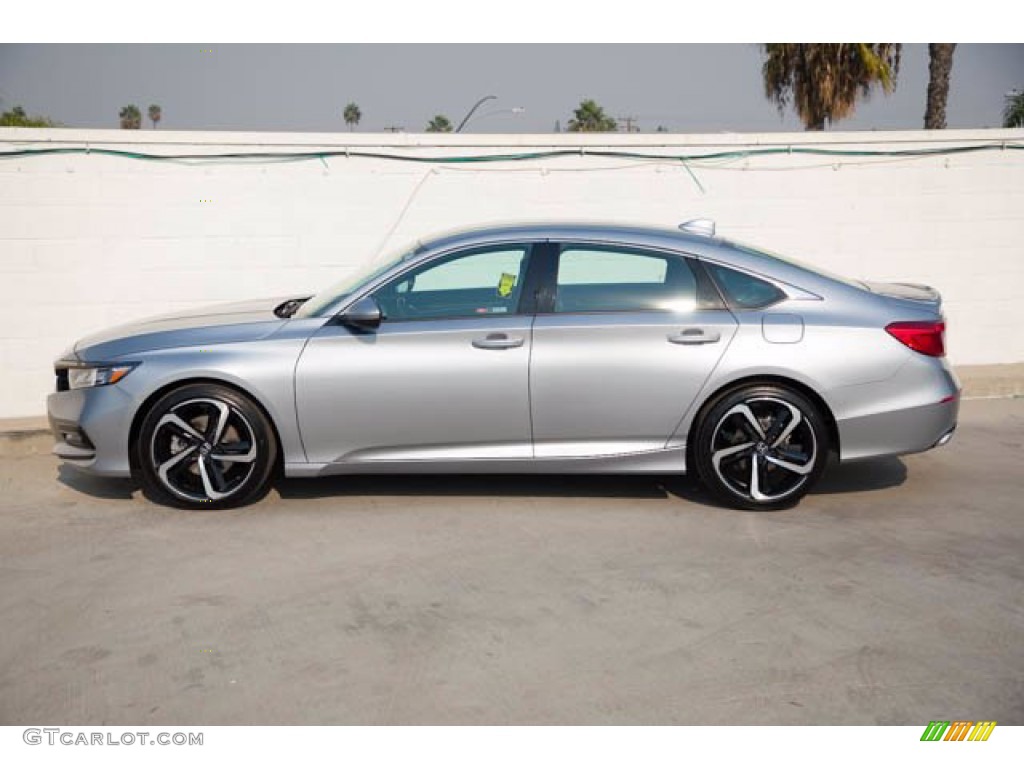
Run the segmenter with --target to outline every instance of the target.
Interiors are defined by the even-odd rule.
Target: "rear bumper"
[[[861,400],[860,406],[846,409],[845,417],[836,417],[840,440],[840,459],[845,461],[922,452],[948,443],[956,428],[960,404],[960,385],[955,375],[943,361],[923,357],[911,361],[890,380],[858,388],[860,397],[867,397],[867,401]]]
[[[926,451],[949,441],[956,426],[959,407],[959,397],[952,401],[881,413],[840,422],[841,460],[846,461],[884,456],[910,454]]]

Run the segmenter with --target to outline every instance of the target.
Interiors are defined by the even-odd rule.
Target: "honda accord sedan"
[[[925,285],[858,282],[715,236],[712,221],[696,220],[672,229],[595,225],[520,225],[468,231],[416,243],[377,267],[315,295],[224,305],[142,321],[83,339],[56,362],[56,390],[47,401],[58,458],[97,475],[136,478],[149,498],[184,508],[239,506],[259,498],[276,476],[303,477],[353,473],[693,473],[725,505],[758,511],[792,506],[815,485],[831,453],[843,462],[924,451],[948,441],[956,425],[960,387],[944,358],[945,323],[938,293]]]

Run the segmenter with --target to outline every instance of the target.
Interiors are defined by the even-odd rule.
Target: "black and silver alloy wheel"
[[[753,386],[734,391],[718,401],[704,416],[698,428],[694,457],[700,477],[709,488],[729,504],[747,509],[776,509],[790,506],[804,496],[820,474],[827,458],[828,440],[823,421],[817,407],[800,394],[781,386]]]
[[[266,486],[276,455],[276,446],[271,428],[262,412],[247,397],[224,387],[200,384],[186,386],[167,395],[155,404],[144,420],[135,449],[136,465],[140,469],[144,488],[153,494],[186,507],[233,506],[251,500]]]

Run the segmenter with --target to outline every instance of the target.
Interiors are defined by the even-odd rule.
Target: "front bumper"
[[[92,474],[114,477],[130,477],[129,433],[134,410],[132,397],[116,385],[50,393],[47,399],[47,409],[50,426],[55,438],[54,455],[70,464]]]

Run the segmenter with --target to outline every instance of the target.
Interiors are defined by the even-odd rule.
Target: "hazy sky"
[[[762,94],[759,47],[750,44],[504,45],[41,45],[0,45],[0,109],[17,105],[74,127],[117,127],[120,107],[133,102],[145,112],[151,102],[163,106],[162,129],[211,129],[323,131],[344,130],[341,111],[346,102],[357,101],[364,115],[358,130],[375,131],[392,125],[421,131],[432,116],[442,112],[456,124],[479,97],[492,94],[500,98],[483,106],[466,129],[483,132],[550,132],[558,119],[564,130],[573,109],[583,98],[594,98],[614,117],[634,116],[644,131],[660,126],[683,132],[799,130],[800,124],[791,113],[783,117]],[[948,110],[948,127],[999,127],[1004,94],[1012,88],[1024,89],[1024,45],[959,45],[956,51]],[[922,127],[928,71],[927,45],[905,45],[896,93],[887,98],[879,91],[836,129],[914,129]],[[510,114],[511,107],[525,107],[522,114]]]

